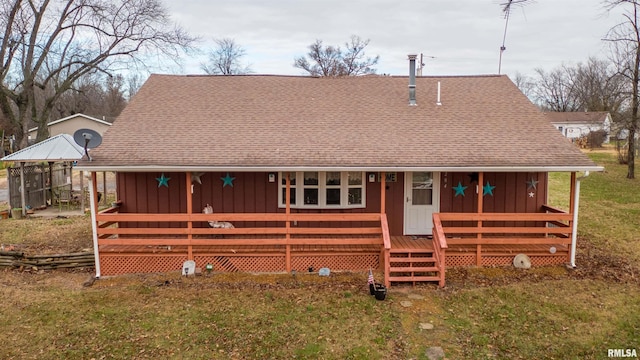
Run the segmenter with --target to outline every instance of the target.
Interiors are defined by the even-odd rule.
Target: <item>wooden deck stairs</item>
[[[432,240],[424,238],[415,238],[403,236],[404,237],[393,237],[389,257],[389,281],[392,283],[411,283],[414,285],[418,282],[440,282],[442,270],[440,266],[432,244]]]

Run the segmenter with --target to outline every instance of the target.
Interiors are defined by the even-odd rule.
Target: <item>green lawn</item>
[[[616,163],[613,155],[593,152],[589,155],[607,170],[602,173],[593,173],[582,182],[579,237],[578,270],[568,270],[563,267],[547,267],[522,271],[509,268],[459,269],[449,271],[445,290],[429,286],[391,288],[386,301],[378,301],[368,294],[365,274],[334,274],[328,279],[309,274],[287,275],[216,274],[187,279],[175,274],[118,277],[98,280],[90,288],[81,285],[91,275],[87,272],[54,272],[41,274],[15,271],[0,271],[0,294],[3,304],[0,326],[3,330],[2,359],[375,359],[426,359],[425,350],[433,345],[443,347],[448,359],[606,359],[608,349],[634,349],[640,353],[640,298],[639,267],[633,264],[640,259],[640,180],[625,180],[626,168]],[[550,203],[562,207],[568,207],[568,174],[552,174],[550,178]],[[16,228],[31,220],[7,221]],[[434,324],[433,330],[421,330],[420,323]],[[401,301],[411,301],[411,307],[402,306]],[[13,228],[11,234],[21,234]]]
[[[605,171],[592,173],[581,182],[581,192],[579,214],[579,237],[588,239],[591,244],[603,250],[617,255],[626,257],[635,262],[640,262],[640,179],[631,180],[626,178],[627,172],[627,166],[618,164],[616,157],[610,153],[599,152],[587,153],[596,163],[605,167]],[[549,199],[551,205],[568,209],[569,199],[568,195],[570,178],[568,173],[551,173],[549,181],[550,192]]]

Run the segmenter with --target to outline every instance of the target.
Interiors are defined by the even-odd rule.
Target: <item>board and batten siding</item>
[[[464,213],[477,212],[478,198],[483,192],[483,187],[488,181],[491,186],[496,186],[493,190],[493,195],[484,195],[482,212],[489,213],[528,213],[539,212],[542,206],[547,202],[547,173],[542,172],[532,173],[519,172],[515,173],[484,173],[483,185],[475,181],[471,183],[469,173],[446,172],[441,174],[440,212],[447,212]],[[467,188],[464,196],[455,196],[454,188],[459,182]],[[533,179],[537,181],[536,189],[529,189],[527,182]],[[534,196],[529,198],[529,192],[533,192]]]
[[[268,182],[268,173],[254,172],[234,172],[229,175],[234,177],[233,186],[224,186],[221,178],[226,176],[226,172],[208,172],[199,177],[203,184],[193,183],[193,213],[200,213],[207,204],[211,205],[216,213],[281,213],[286,210],[278,206],[278,179],[274,182]],[[186,213],[186,197],[185,173],[164,172],[169,179],[168,186],[158,186],[157,178],[161,177],[162,172],[129,173],[120,171],[117,175],[118,199],[122,201],[120,213]],[[488,182],[495,187],[493,196],[485,195],[483,199],[483,212],[493,212],[524,213],[539,212],[547,197],[547,173],[484,173],[484,183]],[[446,172],[440,174],[440,212],[477,212],[478,195],[475,188],[476,182],[471,183],[469,173]],[[404,173],[398,172],[395,182],[387,182],[385,190],[386,202],[386,211],[391,235],[402,235],[404,214]],[[291,213],[345,213],[380,212],[380,181],[370,182],[366,173],[366,208],[344,209],[291,209]],[[452,188],[460,181],[467,189],[464,196],[456,196]],[[235,226],[260,227],[277,225],[258,222],[246,222]],[[538,181],[536,190],[528,189],[527,182],[532,178]],[[328,226],[349,226],[350,224],[336,221]],[[152,224],[139,224],[131,223],[127,226],[146,226],[157,227]],[[482,194],[482,184],[478,184],[478,192]],[[187,226],[175,222],[172,226]],[[530,191],[534,191],[534,197],[529,197]],[[206,222],[195,226],[207,226]]]
[[[211,205],[215,213],[284,213],[285,209],[278,206],[279,178],[274,182],[268,182],[268,173],[242,172],[234,172],[229,175],[234,178],[232,187],[228,185],[224,187],[221,179],[227,173],[211,172],[200,176],[201,184],[193,183],[193,213],[200,213],[207,204]],[[170,178],[167,186],[158,186],[157,178],[161,176],[161,172],[138,173],[118,172],[117,177],[118,198],[122,203],[119,212],[124,213],[186,213],[186,199],[185,174],[164,172],[164,176]],[[380,211],[380,182],[366,182],[366,200],[367,208],[339,209],[291,209],[291,213],[356,213]],[[390,205],[399,202],[394,198],[403,199],[403,186],[402,177],[399,177],[398,183],[387,183],[387,210],[397,208],[389,222],[390,227],[402,233],[402,203],[398,206]],[[246,222],[235,226],[259,227],[274,226],[274,223]],[[329,223],[329,226],[351,226],[345,222]],[[143,226],[131,222],[128,226]],[[206,223],[193,225],[206,227]]]

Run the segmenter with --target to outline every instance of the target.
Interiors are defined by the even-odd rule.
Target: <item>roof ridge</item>
[[[300,75],[274,74],[241,74],[233,75],[211,74],[159,74],[155,73],[150,76],[174,77],[193,78],[223,78],[262,77],[285,78],[297,78],[320,79],[360,79],[383,78],[408,78],[410,75],[397,75],[377,74],[373,74],[353,76],[327,77],[320,76]],[[418,79],[423,78],[427,79],[442,78],[490,78],[509,77],[504,74],[471,74],[469,75],[429,75],[417,76]]]

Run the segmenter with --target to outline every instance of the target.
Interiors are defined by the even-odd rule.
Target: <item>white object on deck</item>
[[[234,228],[233,224],[229,222],[223,222],[212,220],[208,222],[210,227],[215,228]],[[213,209],[211,205],[207,204],[203,209],[202,213],[207,214],[213,214]]]

